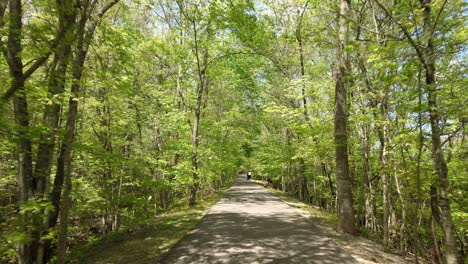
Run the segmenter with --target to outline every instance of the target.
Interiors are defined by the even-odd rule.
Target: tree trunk
[[[306,88],[304,80],[305,72],[304,57],[303,44],[301,32],[302,26],[302,22],[304,15],[305,12],[308,6],[309,2],[307,1],[303,8],[303,9],[298,19],[298,25],[296,31],[296,39],[298,43],[299,47],[299,57],[300,63],[301,77],[302,89],[301,87],[302,96],[303,112],[305,119],[307,123],[311,120],[308,113],[307,104],[306,90],[304,89]]]
[[[196,205],[196,195],[199,187],[198,162],[198,154],[199,138],[198,140],[199,132],[199,125],[201,114],[201,108],[202,98],[203,92],[202,92],[204,84],[203,83],[203,77],[200,77],[200,80],[197,99],[195,113],[195,117],[194,124],[192,132],[192,166],[193,170],[192,177],[193,182],[190,187],[189,202],[190,207]]]
[[[84,67],[90,43],[94,35],[96,28],[100,23],[103,16],[108,10],[118,2],[118,0],[114,0],[103,7],[97,15],[97,19],[93,20],[87,25],[92,11],[92,6],[81,6],[81,14],[77,29],[75,54],[72,66],[72,78],[71,95],[69,103],[66,126],[65,137],[63,141],[58,155],[56,177],[55,176],[54,187],[51,197],[55,206],[60,206],[60,220],[58,249],[58,262],[63,261],[67,249],[68,219],[68,213],[71,201],[70,197],[72,186],[71,176],[72,168],[72,155],[75,138],[75,132],[78,113],[78,104],[80,96],[81,82]],[[64,26],[70,30],[74,30],[74,21],[76,17],[75,11],[73,11],[74,19],[70,13],[75,7],[71,1],[63,4],[62,8],[69,11],[64,11]],[[55,212],[49,216],[49,227],[55,226],[57,222],[58,214]],[[46,263],[51,258],[52,254],[49,249],[50,241],[47,241],[44,258]],[[107,141],[103,143],[106,150],[110,150],[110,146]],[[71,52],[71,44],[70,47],[65,47],[67,53]],[[62,185],[66,186],[62,194]]]
[[[331,196],[333,200],[336,198],[336,193],[331,176],[330,170],[329,172],[327,169],[327,167],[325,162],[321,162],[322,170],[325,176],[327,176],[328,181],[328,186],[330,193]]]
[[[300,200],[306,202],[306,203],[310,203],[310,194],[308,188],[308,182],[305,173],[306,169],[305,160],[302,158],[300,158],[299,161],[299,169],[300,193]]]
[[[400,251],[405,253],[406,249],[405,233],[406,231],[406,205],[405,200],[401,191],[400,181],[398,176],[397,165],[396,161],[395,160],[393,165],[394,167],[394,174],[396,189],[400,202],[402,215],[401,216],[401,223],[400,228],[398,232],[400,237]]]
[[[348,148],[347,119],[347,83],[346,79],[349,75],[347,67],[347,61],[345,47],[348,37],[348,22],[346,18],[349,13],[351,3],[350,0],[342,0],[339,19],[339,41],[337,55],[338,59],[337,63],[335,93],[335,113],[334,130],[336,157],[335,157],[337,172],[336,171],[337,191],[337,200],[339,223],[339,228],[346,233],[352,234],[356,234],[355,222],[353,204],[354,206],[352,187],[352,182],[349,175]]]
[[[421,79],[422,67],[420,64],[418,74],[418,148],[417,157],[416,164],[417,162],[416,169],[416,183],[417,191],[416,196],[417,194],[416,201],[416,216],[422,214],[422,208],[420,207],[422,198],[421,191],[422,188],[421,183],[421,170],[422,154],[424,143],[423,129],[422,114],[423,116],[422,109],[422,98]],[[420,225],[418,220],[418,223],[414,225],[416,226],[415,233],[415,241],[416,239],[415,248],[415,261],[417,264],[419,263],[420,247],[420,234],[419,229]],[[417,220],[418,216],[414,219]]]
[[[381,111],[379,120],[381,124],[378,125],[378,132],[380,144],[380,161],[381,163],[380,172],[382,183],[382,194],[383,202],[382,200],[383,214],[383,222],[382,220],[383,228],[383,246],[388,248],[389,244],[389,222],[390,218],[389,187],[390,183],[387,171],[387,162],[386,125],[385,126],[386,118],[386,111],[383,102],[379,110]]]
[[[65,89],[66,77],[66,73],[70,58],[71,52],[71,47],[76,38],[71,38],[67,37],[63,42],[59,44],[54,53],[54,58],[49,78],[48,91],[49,100],[53,100],[51,104],[46,105],[44,114],[43,121],[47,128],[47,132],[41,135],[41,138],[37,153],[35,172],[34,173],[37,180],[37,192],[45,197],[47,196],[46,186],[50,180],[50,175],[56,142],[55,137],[59,122],[59,116],[61,107],[60,103],[54,101],[54,96],[63,93]],[[59,15],[59,30],[65,32],[65,36],[75,36],[76,16],[76,10],[75,1],[59,1],[58,5]],[[51,196],[51,200],[54,206],[55,210],[54,214],[58,214],[60,201],[61,191],[63,183],[63,179],[58,179],[56,174],[53,192]]]
[[[18,175],[17,181],[19,189],[19,203],[25,203],[33,197],[32,149],[31,142],[28,136],[29,118],[26,95],[24,93],[24,88],[19,88],[17,93],[14,98],[14,110],[18,133]],[[20,243],[18,251],[20,264],[27,264],[34,263],[36,258],[35,251],[37,240],[29,243],[21,244]],[[29,222],[28,215],[24,216],[26,222]],[[29,232],[28,232],[28,236],[37,237]]]
[[[192,145],[192,166],[193,170],[192,177],[193,182],[190,187],[189,194],[189,205],[192,206],[196,204],[196,195],[199,188],[198,156],[199,137],[199,133],[201,114],[201,110],[203,102],[203,97],[205,94],[207,89],[206,76],[206,67],[208,55],[208,48],[204,47],[203,54],[200,53],[198,34],[198,30],[196,25],[193,20],[193,27],[195,47],[194,51],[196,59],[197,64],[198,78],[197,93],[195,111],[194,122],[191,139]],[[202,54],[203,58],[199,58]]]
[[[78,111],[78,102],[80,95],[82,72],[87,53],[87,46],[91,39],[87,39],[87,44],[85,44],[84,35],[84,26],[86,22],[86,18],[82,17],[80,23],[78,30],[76,51],[72,67],[72,79],[71,96],[69,100],[69,108],[67,116],[66,129],[66,133],[65,138],[61,146],[57,163],[57,169],[56,176],[64,180],[65,186],[61,208],[60,217],[59,239],[57,253],[57,263],[64,263],[67,246],[68,222],[68,213],[71,201],[70,197],[72,186],[71,176],[72,166],[72,152],[75,139],[75,130]]]
[[[366,125],[363,129],[362,144],[362,151],[363,173],[363,181],[365,205],[365,227],[370,230],[375,232],[376,230],[375,203],[374,202],[372,186],[370,179],[370,172],[369,155],[370,151],[369,140],[369,126]]]
[[[302,95],[303,112],[305,120],[310,128],[310,122],[309,124],[310,119],[307,106],[306,86],[304,81],[305,71],[304,55],[303,46],[303,42],[301,33],[302,25],[302,21],[306,10],[308,6],[309,2],[307,1],[303,8],[298,19],[298,25],[296,29],[296,39],[298,43],[299,49],[300,70],[302,87],[301,89]],[[299,177],[300,185],[300,200],[310,203],[310,196],[308,188],[308,183],[305,174],[306,169],[305,164],[305,160],[301,157],[299,162],[300,164],[300,173]]]
[[[55,210],[48,212],[48,218],[42,231],[43,236],[52,228],[56,225],[60,213],[60,204],[67,201],[61,201],[62,193],[62,188],[64,184],[63,173],[56,173],[54,181],[53,189],[50,193],[49,187],[50,177],[56,143],[56,131],[59,126],[59,118],[61,107],[60,102],[54,102],[54,96],[65,92],[66,74],[71,55],[71,49],[75,38],[66,37],[57,47],[54,51],[54,58],[49,78],[48,89],[49,100],[53,100],[51,104],[46,105],[43,119],[48,131],[41,135],[41,139],[38,148],[36,161],[36,165],[34,173],[37,180],[37,193],[46,199],[49,198]],[[75,1],[67,1],[61,2],[57,2],[59,13],[59,32],[63,32],[67,36],[75,36],[76,16],[76,10]],[[38,263],[47,263],[53,255],[50,240],[41,241],[40,245],[37,249],[39,258]],[[61,164],[60,161],[63,157],[58,157],[57,171],[60,171]],[[65,147],[69,142],[62,142]],[[67,215],[68,211],[63,213]]]
[[[443,227],[446,242],[445,246],[446,260],[447,264],[454,264],[458,263],[457,248],[455,230],[452,220],[448,189],[449,189],[448,168],[444,156],[441,143],[439,123],[440,120],[438,111],[437,102],[435,74],[435,55],[433,39],[434,29],[431,20],[431,0],[420,0],[421,6],[423,10],[424,28],[424,34],[427,41],[424,52],[425,56],[425,62],[421,62],[425,65],[426,83],[426,89],[428,96],[428,106],[430,117],[433,167],[438,176],[439,188],[439,202],[441,210],[441,220]]]
[[[433,245],[432,251],[434,259],[437,263],[442,263],[441,256],[437,239],[437,235],[435,223],[436,223],[441,226],[441,218],[439,208],[439,202],[437,189],[435,185],[433,184],[430,188],[430,194],[431,216],[431,230]]]
[[[70,196],[72,188],[71,173],[71,166],[67,166],[65,170],[65,174],[68,175],[64,180],[64,186],[63,197],[61,201],[60,210],[60,222],[58,230],[57,256],[57,264],[65,264],[65,258],[67,249],[68,235],[68,219],[69,211],[71,204],[71,198]],[[71,157],[65,162],[71,164]]]
[[[32,148],[28,133],[30,123],[28,108],[27,98],[25,90],[25,80],[23,70],[23,64],[21,58],[22,47],[21,43],[22,33],[22,4],[20,0],[9,0],[9,22],[7,48],[7,58],[9,66],[9,70],[11,79],[10,88],[19,91],[15,94],[14,101],[14,110],[15,122],[17,127],[18,141],[18,173],[17,177],[18,189],[18,199],[20,204],[26,202],[33,197],[34,185],[32,158]],[[35,252],[36,242],[33,241],[28,243],[20,244],[18,250],[18,260],[20,264],[26,264],[33,263],[36,257]],[[24,216],[26,221],[29,222],[28,216]],[[28,236],[34,236],[29,231]]]

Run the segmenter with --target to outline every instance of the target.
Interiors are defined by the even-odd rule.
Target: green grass
[[[154,263],[178,241],[188,233],[199,221],[204,215],[209,208],[221,198],[224,192],[221,192],[199,201],[197,205],[193,207],[183,206],[176,207],[154,219],[151,223],[131,232],[127,231],[117,232],[106,236],[102,239],[95,241],[83,246],[73,249],[69,257],[69,263],[76,263],[85,264],[89,263],[102,264],[106,264],[111,263],[116,264],[123,263],[127,264],[136,263],[141,264]]]

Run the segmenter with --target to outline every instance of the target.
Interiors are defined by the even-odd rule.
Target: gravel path
[[[267,190],[253,182],[245,180],[245,177],[240,177],[220,201],[211,208],[194,230],[175,245],[165,256],[161,262],[167,264],[192,263],[204,263],[208,264],[223,263],[255,264],[272,263],[294,263],[341,264],[356,263],[358,262],[340,248],[330,239],[325,236],[308,220],[303,217],[293,208],[283,202]]]

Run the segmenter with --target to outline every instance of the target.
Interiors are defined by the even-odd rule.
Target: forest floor
[[[161,216],[151,225],[132,232],[123,232],[115,234],[76,250],[71,259],[71,263],[95,263],[99,264],[110,263],[169,263],[318,263],[346,264],[351,263],[411,263],[414,262],[398,255],[385,252],[379,244],[363,238],[344,235],[335,231],[336,221],[332,215],[302,203],[282,192],[261,187],[261,182],[247,181],[240,177],[217,204],[220,194],[202,202],[194,208],[177,208]]]

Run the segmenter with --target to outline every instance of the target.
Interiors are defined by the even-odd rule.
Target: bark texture
[[[423,10],[424,29],[424,33],[426,40],[426,45],[423,53],[425,60],[423,63],[425,66],[426,91],[428,96],[428,105],[430,117],[431,133],[433,166],[438,176],[439,188],[439,203],[441,210],[441,220],[445,237],[446,259],[446,264],[454,264],[458,263],[456,236],[451,214],[448,189],[449,191],[448,167],[443,152],[441,141],[441,133],[439,125],[440,118],[437,105],[436,82],[435,75],[436,69],[435,64],[435,52],[433,40],[434,28],[431,19],[431,0],[420,0],[421,6]]]
[[[335,155],[336,166],[337,202],[339,222],[339,228],[344,232],[350,234],[356,234],[355,222],[353,205],[354,205],[352,190],[353,186],[349,173],[348,150],[347,117],[347,82],[346,78],[350,76],[347,67],[347,58],[345,50],[345,46],[348,38],[348,22],[347,18],[349,14],[351,4],[351,0],[341,0],[340,14],[338,19],[339,25],[339,43],[338,47],[335,92],[335,111],[334,130],[336,157]]]

